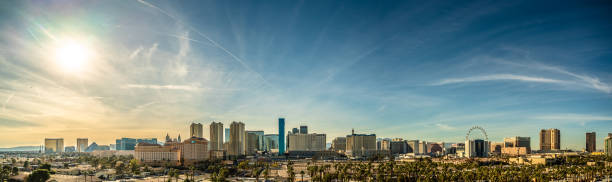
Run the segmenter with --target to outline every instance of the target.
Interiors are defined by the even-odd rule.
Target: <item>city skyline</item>
[[[612,28],[608,6],[601,2],[565,2],[553,4],[523,1],[494,3],[473,2],[457,3],[366,2],[362,3],[332,2],[271,2],[260,4],[252,2],[194,1],[181,4],[146,0],[128,1],[75,2],[61,5],[42,1],[0,1],[0,84],[0,148],[44,144],[44,138],[63,138],[64,146],[75,146],[78,137],[107,146],[120,138],[162,138],[167,135],[190,137],[189,123],[195,122],[204,124],[203,136],[209,140],[209,124],[214,121],[223,123],[228,128],[233,121],[244,122],[244,131],[263,130],[265,134],[278,134],[278,117],[286,118],[284,132],[307,124],[311,133],[326,134],[326,142],[351,134],[352,127],[359,133],[376,134],[376,138],[402,138],[407,140],[461,142],[470,127],[477,125],[486,129],[490,141],[502,142],[505,137],[531,137],[531,149],[538,149],[540,129],[556,128],[561,131],[561,149],[585,149],[585,132],[596,132],[597,149],[603,149],[604,138],[612,126]]]

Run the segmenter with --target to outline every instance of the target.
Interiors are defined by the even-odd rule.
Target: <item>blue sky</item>
[[[41,144],[44,137],[64,137],[67,145],[73,145],[78,137],[85,137],[102,144],[112,143],[118,137],[162,137],[166,134],[188,136],[188,124],[193,121],[205,123],[221,120],[227,127],[231,121],[244,121],[248,130],[263,130],[267,133],[276,133],[276,117],[286,117],[289,129],[305,123],[312,132],[327,133],[327,140],[350,133],[351,127],[361,133],[374,133],[381,137],[398,137],[431,141],[460,142],[470,126],[479,125],[486,129],[490,140],[499,141],[511,136],[531,136],[533,148],[538,148],[538,131],[543,128],[560,128],[563,148],[583,149],[586,131],[597,131],[598,148],[602,148],[604,135],[612,131],[612,39],[612,6],[605,2],[533,2],[529,1],[489,2],[332,1],[183,1],[178,3],[167,1],[97,1],[82,2],[57,0],[53,1],[4,1],[0,3],[0,97],[3,102],[0,119],[0,147]],[[56,55],[66,40],[78,42],[88,53],[81,65],[61,66]]]

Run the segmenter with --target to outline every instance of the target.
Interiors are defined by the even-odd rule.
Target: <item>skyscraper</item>
[[[224,142],[230,142],[230,130],[229,128],[225,128],[224,134],[225,140]]]
[[[247,133],[247,141],[248,139],[248,133],[252,133],[256,135],[256,143],[252,145],[255,145],[255,149],[261,151],[265,150],[264,149],[264,131],[260,130],[256,130],[258,131],[246,131]],[[247,145],[249,145],[248,142]]]
[[[210,150],[223,150],[223,124],[220,122],[215,122],[213,121],[210,125],[209,127],[210,131]]]
[[[235,121],[231,123],[230,128],[230,139],[228,155],[234,156],[245,155],[246,153],[245,146],[246,148],[245,137],[245,127],[244,123],[240,122],[235,122]]]
[[[308,127],[305,125],[301,125],[299,131],[300,134],[308,134]]]
[[[552,129],[542,129],[540,133],[540,150],[543,151],[560,150],[560,130],[550,128]]]
[[[596,150],[596,133],[594,132],[587,132],[586,135],[586,147],[585,147],[587,152],[595,152]]]
[[[604,153],[608,156],[612,157],[612,136],[610,133],[604,140]]]
[[[487,157],[490,149],[489,144],[489,142],[481,139],[477,139],[475,140],[470,140],[466,141],[465,146],[465,151],[466,155],[468,158],[479,157]]]
[[[257,133],[252,131],[246,131],[246,153],[248,155],[253,155],[258,151],[260,139]]]
[[[45,153],[59,153],[64,152],[64,142],[63,138],[45,138]]]
[[[406,141],[407,145],[407,153],[410,153],[419,154],[419,140],[408,140],[410,141]]]
[[[77,141],[76,152],[85,152],[85,151],[89,144],[88,143],[88,138],[77,138]]]
[[[333,151],[339,152],[340,153],[344,153],[344,152],[346,149],[346,137],[336,137],[332,142],[332,147]]]
[[[192,123],[190,126],[190,137],[204,138],[203,137],[203,125],[200,123]]]
[[[279,139],[278,138],[279,144],[279,155],[283,155],[285,152],[285,118],[279,118],[278,121]]]
[[[345,152],[347,156],[354,157],[368,157],[373,155],[377,152],[376,139],[376,135],[374,134],[354,134],[354,130],[351,135],[347,135],[346,138],[346,150]]]

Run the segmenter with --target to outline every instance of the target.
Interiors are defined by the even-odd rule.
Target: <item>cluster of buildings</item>
[[[327,158],[343,157],[350,158],[367,158],[375,156],[391,156],[403,158],[438,156],[444,156],[460,158],[486,157],[498,155],[515,156],[524,156],[532,153],[530,137],[522,137],[518,136],[505,138],[503,142],[488,141],[483,129],[477,126],[485,135],[485,139],[469,139],[466,135],[466,141],[459,143],[433,142],[414,140],[405,140],[401,138],[377,138],[375,134],[358,134],[352,131],[350,135],[333,138],[329,149],[326,134],[316,133],[309,133],[308,126],[303,125],[285,132],[285,118],[278,118],[278,133],[267,134],[260,130],[246,130],[243,122],[232,122],[227,129],[221,122],[212,122],[209,126],[210,141],[204,138],[203,125],[199,123],[191,123],[190,128],[190,137],[182,141],[180,134],[177,138],[172,138],[167,134],[164,142],[158,142],[156,138],[125,138],[117,139],[115,144],[105,145],[99,145],[94,142],[89,144],[87,138],[78,138],[76,147],[72,146],[64,147],[64,142],[62,138],[46,138],[44,149],[45,153],[72,152],[92,152],[98,155],[132,155],[139,161],[152,165],[187,165],[210,159],[237,158],[247,156],[293,157],[300,158],[310,157]],[[560,129],[544,129],[540,131],[539,153],[561,151],[561,144]],[[586,136],[586,152],[596,152],[596,137],[595,132],[588,132]],[[604,153],[612,156],[612,133],[604,141]]]

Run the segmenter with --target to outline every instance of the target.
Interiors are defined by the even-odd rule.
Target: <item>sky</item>
[[[325,133],[328,140],[349,134],[353,128],[358,133],[374,133],[381,138],[399,138],[430,141],[462,142],[471,126],[482,126],[490,141],[503,141],[503,137],[530,136],[532,148],[539,148],[539,130],[545,128],[561,129],[562,148],[582,150],[585,146],[585,132],[597,131],[597,148],[602,149],[603,139],[612,127],[612,5],[604,1],[549,2],[517,1],[469,1],[453,2],[431,1],[194,1],[74,1],[62,0],[40,1],[11,1],[0,1],[0,147],[42,145],[45,138],[64,138],[66,146],[75,145],[77,137],[89,138],[90,143],[109,144],[122,137],[163,139],[166,135],[188,137],[190,122],[205,124],[204,133],[208,139],[208,125],[213,121],[222,121],[227,128],[232,121],[244,121],[247,130],[262,130],[269,135],[278,133],[277,118],[286,117],[286,130],[308,124],[310,132]],[[470,138],[485,137],[476,130]]]

